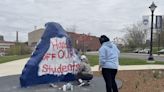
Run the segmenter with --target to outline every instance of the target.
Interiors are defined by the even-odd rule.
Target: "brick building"
[[[68,34],[71,38],[73,45],[77,50],[86,51],[97,51],[98,50],[100,46],[99,42],[99,38],[95,36],[91,36],[86,34],[79,34],[72,32],[68,32]]]
[[[67,32],[70,37],[72,41],[72,43],[74,47],[75,48],[80,51],[96,51],[98,50],[100,46],[98,37],[94,36],[92,36],[85,34],[80,34],[73,32]],[[41,37],[44,31],[44,29],[38,29],[33,31],[29,33],[28,34],[28,45],[32,47],[33,49]]]

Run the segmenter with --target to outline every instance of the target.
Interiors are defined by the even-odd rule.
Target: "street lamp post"
[[[151,18],[151,31],[150,44],[150,51],[149,55],[148,60],[153,61],[154,59],[152,53],[153,39],[153,23],[154,11],[157,6],[153,3],[155,2],[152,2],[152,3],[149,7],[152,13]]]

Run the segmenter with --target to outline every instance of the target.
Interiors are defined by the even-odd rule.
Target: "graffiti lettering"
[[[56,53],[54,52],[50,53],[52,52],[45,53],[44,57],[43,58],[44,61],[54,60],[55,58],[60,59],[67,59],[72,57],[73,56],[69,53],[68,52],[67,50],[60,50]]]
[[[58,41],[56,38],[55,40],[51,40],[51,43],[53,47],[53,50],[59,49],[63,49],[67,48],[67,46],[65,42],[66,41]]]
[[[69,72],[73,72],[77,70],[80,66],[80,64],[73,64],[63,65],[61,64],[57,67],[51,65],[45,64],[42,66],[42,72],[45,74],[54,74],[58,73],[61,74]]]

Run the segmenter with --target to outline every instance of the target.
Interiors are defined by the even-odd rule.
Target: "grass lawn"
[[[151,63],[147,63],[146,60],[137,59],[127,58],[120,58],[119,61],[120,61],[120,65],[142,65],[149,64]],[[91,65],[92,66],[100,64],[99,63],[98,60],[99,62],[98,57],[97,55],[87,55],[88,58]],[[164,64],[164,62],[155,61],[157,62],[153,63],[154,64]]]
[[[29,57],[29,55],[15,55],[11,56],[0,56],[0,63],[3,63],[11,61],[25,58]]]
[[[150,64],[146,62],[146,60],[137,59],[127,58],[120,58],[119,62],[120,60],[120,65],[141,65]],[[15,55],[13,56],[1,56],[0,59],[0,63],[10,62],[10,61],[26,58],[30,56],[31,55]],[[99,62],[98,57],[97,55],[87,55],[88,58],[91,65],[92,66],[100,64],[99,63],[98,60]],[[164,62],[155,61],[157,62],[153,63],[154,64],[164,64]]]

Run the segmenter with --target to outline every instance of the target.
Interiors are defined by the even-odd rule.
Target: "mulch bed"
[[[120,79],[121,80],[123,84],[121,88],[120,87],[119,92],[164,92],[164,70],[121,70],[123,71],[119,71],[117,75],[117,79]],[[94,75],[97,76],[101,76],[101,73],[99,72],[94,72]]]

